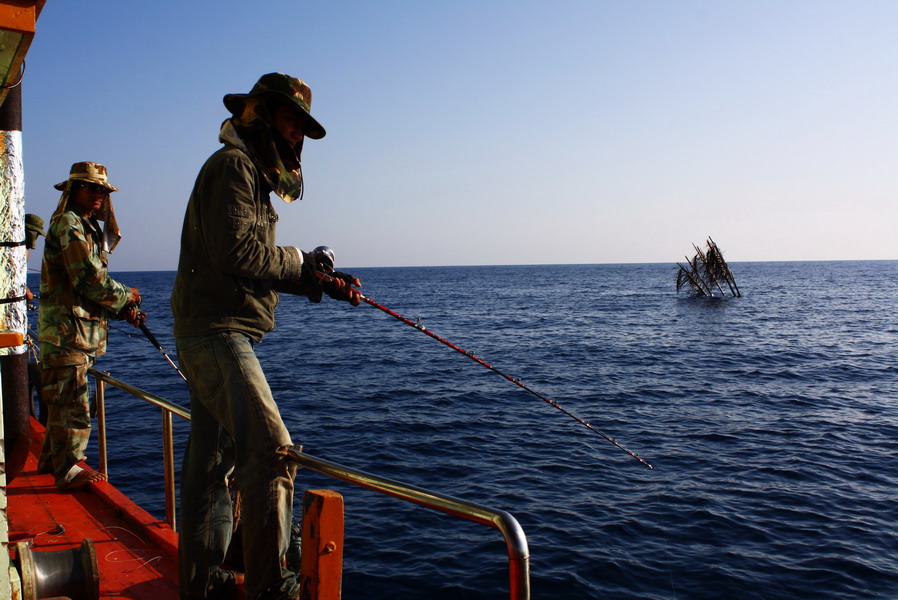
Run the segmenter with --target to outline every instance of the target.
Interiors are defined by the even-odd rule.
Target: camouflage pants
[[[72,352],[42,354],[41,369],[41,395],[47,405],[48,411],[47,427],[38,468],[40,473],[53,473],[57,486],[62,486],[71,467],[84,458],[91,430],[90,415],[90,392],[87,371],[93,364],[93,357],[84,353]]]

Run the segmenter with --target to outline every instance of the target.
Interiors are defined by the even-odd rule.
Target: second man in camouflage
[[[47,427],[39,463],[39,472],[53,473],[58,488],[75,489],[106,478],[102,474],[76,464],[83,460],[91,429],[87,372],[97,356],[105,353],[107,338],[107,317],[123,319],[138,327],[145,316],[138,309],[140,302],[139,291],[114,280],[108,274],[107,257],[120,238],[109,194],[118,190],[108,182],[105,166],[90,162],[78,162],[72,166],[69,179],[54,186],[63,192],[47,231],[41,271],[41,296],[38,331],[41,351],[41,395],[48,408]]]

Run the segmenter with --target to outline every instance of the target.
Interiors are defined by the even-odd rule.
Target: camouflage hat
[[[46,235],[44,231],[44,221],[39,216],[32,214],[25,214],[25,236],[26,248],[31,249],[35,248],[37,237]]]
[[[104,166],[93,162],[78,162],[73,164],[70,170],[70,174],[69,179],[53,186],[58,190],[64,190],[69,181],[83,181],[96,184],[106,188],[111,192],[115,192],[119,189],[110,184],[107,179],[107,171]]]
[[[243,112],[243,100],[256,97],[265,96],[280,98],[284,99],[299,109],[307,124],[308,130],[304,132],[306,137],[313,139],[322,139],[326,134],[325,129],[310,114],[312,96],[310,87],[301,80],[282,73],[271,73],[262,76],[248,94],[229,94],[224,96],[223,101],[227,109],[237,117]]]

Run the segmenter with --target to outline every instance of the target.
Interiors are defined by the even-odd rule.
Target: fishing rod
[[[180,369],[168,355],[156,338],[146,325],[141,321],[139,328],[152,345],[161,353],[168,362],[176,371],[181,378],[187,383],[187,379]]]
[[[186,377],[175,363],[166,352],[155,336],[145,324],[143,321],[138,327],[151,344],[160,352],[167,361],[175,370],[182,379],[186,382],[188,381]],[[134,337],[131,333],[127,331],[110,325],[109,327],[123,333],[129,337]],[[145,317],[146,313],[139,311],[141,316]]]
[[[360,295],[361,300],[377,309],[427,335],[432,338],[467,357],[533,395],[570,417],[591,431],[597,434],[648,468],[655,469],[652,465],[634,452],[628,449],[614,439],[575,414],[558,404],[558,402],[539,393],[523,383],[521,379],[509,375],[468,351],[450,342],[424,327],[420,320],[413,321],[380,304],[364,295]],[[311,252],[325,268],[333,269],[335,255],[332,249],[324,246],[320,246]],[[320,272],[316,274],[324,281],[333,281],[334,278],[324,273]]]

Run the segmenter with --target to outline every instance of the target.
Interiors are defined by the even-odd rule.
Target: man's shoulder
[[[253,164],[251,158],[241,149],[230,144],[226,144],[212,154],[207,160],[203,169],[211,169],[238,166],[244,168],[253,168]]]
[[[80,226],[82,223],[82,217],[72,210],[67,209],[62,212],[53,219],[54,222],[58,222],[63,224],[78,225]]]
[[[204,195],[210,193],[218,193],[214,190],[226,190],[234,187],[255,190],[259,177],[255,166],[251,158],[241,149],[231,145],[225,145],[210,156],[203,166],[198,177],[196,191]],[[253,190],[250,195],[256,195]]]
[[[50,235],[56,234],[57,235],[76,229],[84,229],[84,223],[82,218],[75,212],[71,210],[65,210],[53,218],[48,229]]]

